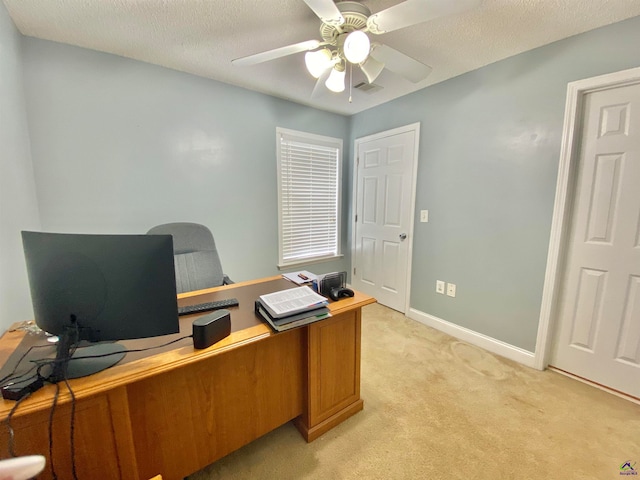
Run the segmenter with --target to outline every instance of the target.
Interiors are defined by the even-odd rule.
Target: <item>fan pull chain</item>
[[[349,103],[352,103],[352,87],[353,83],[352,78],[352,74],[353,64],[349,63],[349,68],[350,66],[349,73]]]

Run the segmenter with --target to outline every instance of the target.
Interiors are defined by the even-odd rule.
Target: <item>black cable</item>
[[[10,456],[15,458],[17,456],[14,449],[15,448],[14,441],[14,433],[13,429],[11,425],[11,420],[14,414],[21,402],[29,397],[32,393],[28,393],[18,400],[16,402],[10,411],[5,420],[9,433],[8,451]]]
[[[180,341],[193,337],[193,335],[187,335],[182,337],[181,337],[162,344],[150,347],[139,349],[129,349],[118,352],[114,352],[105,354],[86,356],[81,357],[83,358],[97,358],[104,357],[120,353],[133,353],[142,352],[171,345]]]
[[[72,401],[71,404],[71,426],[70,431],[71,435],[70,439],[71,443],[73,480],[77,480],[74,452],[75,454],[74,435],[75,401],[75,396],[67,380],[67,369],[65,364],[70,360],[71,356],[75,351],[77,341],[74,341],[66,357],[58,360],[58,362],[63,363],[63,369],[64,381],[70,393]],[[56,381],[55,386],[56,388],[49,417],[48,434],[49,432],[49,455],[51,467],[51,471],[53,480],[57,480],[57,475],[55,471],[53,452],[53,425],[54,415],[58,402],[60,390],[60,385]],[[40,371],[43,366],[47,365],[47,363],[39,363],[34,361],[37,365],[37,375],[46,380],[46,378],[42,377]],[[77,340],[79,332],[78,326],[73,317],[72,318],[76,331],[76,336],[74,340]]]
[[[79,328],[74,316],[72,316],[72,322],[75,329],[75,336],[72,341],[67,355],[65,359],[61,359],[65,362],[63,369],[63,380],[68,390],[71,397],[71,407],[70,430],[70,445],[71,461],[73,480],[77,480],[76,464],[75,459],[75,414],[76,400],[75,395],[68,381],[67,374],[68,363],[71,359],[76,350],[80,333]]]
[[[56,389],[53,400],[53,403],[50,411],[48,428],[49,438],[49,456],[52,476],[53,480],[57,480],[57,476],[55,471],[53,455],[53,420],[54,414],[57,404],[60,389],[58,383],[55,383]]]
[[[35,365],[25,372],[15,376],[15,374],[21,363],[34,348],[50,347],[50,345],[31,345],[21,356],[16,363],[13,370],[2,378],[0,380],[0,385],[3,386],[6,384],[22,378],[31,373],[36,367]],[[25,400],[30,397],[32,392],[29,392],[17,400],[8,414],[4,422],[7,426],[9,435],[8,448],[9,455],[12,457],[16,457],[14,440],[15,441],[14,431],[11,425],[11,421],[14,414],[21,403]],[[37,378],[37,373],[31,377],[33,378]]]
[[[36,370],[36,365],[33,365],[30,369],[20,374],[13,376],[6,376],[4,381],[0,382],[0,388],[3,387],[8,386],[19,381],[28,375],[33,373],[32,378],[36,378],[38,374],[33,372]]]
[[[75,433],[75,405],[76,401],[74,393],[69,383],[67,378],[65,377],[64,381],[70,394],[71,398],[71,410],[70,433],[70,444],[71,456],[73,479],[77,480],[76,464],[75,459],[75,439],[74,441]]]
[[[33,345],[28,348],[26,352],[20,357],[11,373],[8,374],[0,380],[0,385],[3,385],[8,379],[13,380],[22,376],[26,375],[26,373],[20,375],[19,377],[11,378],[17,370],[20,364],[24,359],[31,351],[32,349],[36,348],[51,347],[51,345]],[[33,369],[32,367],[27,373],[31,372]]]

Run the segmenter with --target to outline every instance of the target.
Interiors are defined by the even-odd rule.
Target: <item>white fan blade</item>
[[[370,56],[376,60],[383,63],[385,68],[405,78],[414,83],[416,83],[426,78],[433,69],[429,66],[424,64],[392,48],[385,45],[376,45],[371,51]]]
[[[476,7],[480,4],[482,0],[407,0],[401,3],[379,12],[370,16],[367,21],[367,26],[369,31],[374,34],[382,34],[427,21],[439,17],[457,13]]]
[[[362,63],[360,64],[360,68],[365,75],[369,84],[372,84],[384,69],[385,65],[371,56],[370,54],[367,59]]]
[[[320,41],[316,40],[309,40],[302,42],[282,47],[259,53],[232,60],[232,64],[236,66],[248,66],[272,60],[293,54],[314,49],[320,45]]]
[[[331,26],[339,26],[345,23],[345,20],[340,11],[335,4],[333,0],[303,0],[309,7],[321,20],[324,23]]]

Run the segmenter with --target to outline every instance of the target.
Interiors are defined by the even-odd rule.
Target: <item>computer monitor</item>
[[[116,343],[101,343],[78,349],[79,344],[142,338],[179,333],[172,236],[166,235],[63,234],[23,231],[22,238],[36,324],[44,331],[59,337],[55,362],[51,362],[52,371],[45,377],[52,382],[86,376],[114,365],[124,357],[123,346]]]

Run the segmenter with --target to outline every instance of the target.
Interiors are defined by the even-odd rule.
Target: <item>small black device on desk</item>
[[[219,300],[197,304],[178,307],[178,315],[184,315],[209,311],[213,310],[224,309],[230,307],[237,306],[240,304],[236,298],[229,298],[227,299]]]
[[[43,379],[40,377],[30,377],[22,380],[9,383],[1,387],[2,398],[10,400],[19,400],[28,394],[36,391],[43,386]]]
[[[194,348],[199,349],[203,349],[208,347],[230,335],[231,331],[230,312],[224,309],[221,309],[200,317],[193,321],[192,328]]]
[[[354,297],[354,293],[351,289],[343,287],[335,287],[331,289],[329,293],[329,297],[333,300],[338,300],[342,298],[350,297]]]

